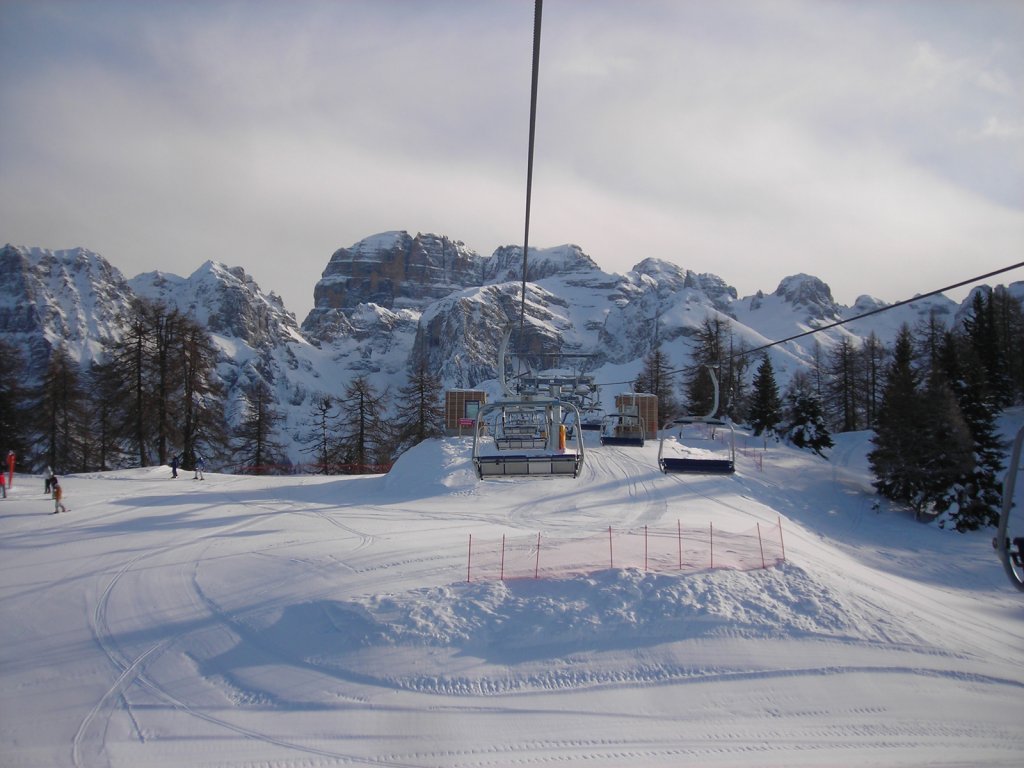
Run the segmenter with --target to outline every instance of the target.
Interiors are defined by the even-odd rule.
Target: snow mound
[[[411,448],[400,456],[385,477],[385,487],[393,498],[413,498],[420,499],[434,495],[444,495],[476,486],[478,481],[471,460],[472,438],[447,438],[426,440]]]
[[[793,564],[754,572],[719,571],[679,576],[614,569],[562,580],[527,580],[449,585],[396,594],[375,595],[352,601],[319,600],[290,606],[264,632],[263,642],[299,654],[301,662],[346,678],[412,690],[474,695],[529,689],[574,688],[616,682],[644,682],[708,674],[689,665],[650,660],[649,655],[671,656],[674,643],[712,639],[819,640],[849,644],[871,644],[881,639],[878,627],[886,625],[885,617]],[[622,656],[608,669],[599,662],[602,657],[630,648],[637,654],[634,663],[623,666]],[[908,635],[898,640],[918,644],[920,639]],[[301,638],[293,630],[303,626]]]

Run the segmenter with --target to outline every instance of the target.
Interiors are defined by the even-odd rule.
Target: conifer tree
[[[147,321],[147,303],[141,299],[133,302],[129,315],[121,319],[125,330],[123,336],[106,349],[110,362],[118,376],[115,400],[118,410],[117,427],[126,445],[137,458],[138,466],[149,466],[151,453],[151,437],[154,432],[151,405],[151,356],[152,344]]]
[[[973,295],[970,309],[963,321],[963,331],[966,338],[984,372],[989,392],[997,407],[1006,407],[1014,401],[1009,371],[1009,360],[1006,346],[1001,343],[998,323],[996,317],[996,301],[991,290],[987,288],[976,289]],[[1017,347],[1022,341],[1017,338]]]
[[[721,371],[721,366],[727,355],[730,333],[729,322],[716,315],[707,315],[693,336],[695,345],[691,353],[691,363],[686,369],[686,413],[698,415],[707,414],[714,405],[714,383],[706,368],[710,367],[718,371],[719,387],[719,412],[725,410],[730,396],[736,394],[730,387],[730,381],[724,381],[725,377]]]
[[[92,436],[91,463],[94,468],[103,472],[123,465],[127,457],[118,427],[118,417],[119,409],[117,403],[119,388],[119,374],[114,365],[104,357],[92,362],[87,375],[88,387],[88,407],[89,431]]]
[[[343,396],[339,401],[340,412],[339,425],[339,445],[343,452],[344,462],[353,472],[366,472],[368,466],[390,462],[393,438],[385,417],[387,409],[387,392],[379,393],[365,376],[358,376],[347,386]]]
[[[863,379],[859,389],[862,397],[862,409],[864,417],[864,428],[873,429],[877,421],[877,414],[881,401],[883,386],[885,362],[887,358],[888,351],[875,332],[871,331],[864,341],[860,351],[861,359],[860,369]]]
[[[996,421],[998,411],[985,379],[984,370],[975,357],[976,352],[968,340],[947,332],[941,357],[943,375],[957,406],[957,414],[968,434],[970,460],[964,463],[963,471],[947,489],[940,511],[945,511],[958,530],[964,531],[997,524],[1000,512],[1002,491],[1000,478],[1003,467],[1003,445],[997,434]]]
[[[919,443],[919,467],[922,478],[921,488],[909,501],[919,519],[925,516],[935,516],[946,513],[955,519],[959,518],[959,503],[965,500],[963,482],[973,474],[974,464],[971,435],[951,388],[940,371],[932,376],[921,394],[922,404],[922,420],[917,429]]]
[[[302,452],[313,454],[316,474],[331,474],[338,463],[338,451],[337,440],[335,436],[336,424],[339,414],[336,408],[337,403],[330,395],[320,394],[313,397],[310,415],[305,422],[309,429],[305,436],[304,446]]]
[[[875,478],[873,485],[881,496],[912,505],[917,518],[923,514],[923,493],[929,482],[925,468],[926,445],[921,436],[922,426],[928,422],[928,416],[920,390],[921,385],[920,376],[914,365],[914,354],[911,332],[906,325],[898,333],[887,375],[876,431],[872,441],[874,447],[867,458]]]
[[[425,356],[417,356],[409,380],[405,386],[399,389],[396,423],[397,437],[400,450],[417,444],[429,438],[444,436],[444,407],[442,403],[442,383],[439,375],[429,367]]]
[[[182,381],[182,395],[177,415],[180,426],[180,437],[184,466],[194,467],[197,449],[201,444],[209,457],[210,451],[221,451],[229,442],[227,421],[222,405],[224,393],[222,385],[216,376],[216,352],[209,334],[190,317],[184,324],[178,348],[179,364],[178,370]]]
[[[1024,404],[1024,306],[1021,299],[1016,298],[1005,286],[999,285],[992,292],[990,299],[993,305],[993,321],[998,343],[1005,360],[1009,403]]]
[[[4,361],[0,367],[0,445],[9,447],[4,450],[14,450],[17,455],[27,456],[29,427],[26,419],[29,412],[29,395],[23,385],[25,365],[23,357],[15,347],[4,340],[0,339],[0,360]]]
[[[834,442],[828,429],[821,400],[814,385],[812,377],[802,371],[794,376],[787,390],[787,400],[786,423],[784,435],[786,440],[797,448],[808,449],[823,457],[825,450],[833,446]]]
[[[88,431],[86,419],[86,399],[79,369],[64,347],[57,347],[52,353],[33,412],[37,419],[37,431],[43,435],[42,452],[47,464],[59,472],[82,471],[87,470],[83,440]]]
[[[286,463],[284,456],[284,447],[277,437],[278,427],[283,418],[280,412],[275,408],[271,391],[262,377],[257,377],[243,387],[245,413],[238,426],[234,439],[236,460],[242,467],[243,471],[253,474],[266,474],[278,471],[281,466]]]
[[[859,368],[863,358],[849,337],[844,336],[828,355],[826,393],[826,406],[832,418],[832,423],[839,432],[855,431],[860,428],[859,405],[862,399],[859,395],[859,387],[864,378]]]
[[[675,386],[667,356],[659,346],[651,349],[644,361],[643,368],[634,383],[634,390],[639,393],[645,393],[654,394],[658,399],[658,414],[665,423],[680,414],[680,407],[675,392]]]
[[[779,391],[770,357],[765,353],[753,380],[753,393],[749,413],[749,422],[756,436],[765,433],[774,433],[777,427],[782,420],[782,406]]]

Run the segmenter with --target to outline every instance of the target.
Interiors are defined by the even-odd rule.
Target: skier
[[[178,476],[179,457],[177,454],[173,456],[171,464],[172,474],[172,478],[177,478]]]
[[[68,512],[65,506],[62,502],[63,492],[57,478],[53,477],[51,485],[53,492],[53,497],[55,501],[54,515],[60,512]]]
[[[2,494],[2,497],[6,499],[7,495],[6,490],[6,483],[5,474],[2,472],[0,472],[0,494]]]
[[[44,478],[44,493],[50,493],[54,477],[54,473],[52,467],[47,466],[46,474]]]
[[[205,466],[204,458],[197,452],[195,455],[195,472],[194,479],[203,480],[203,473]]]

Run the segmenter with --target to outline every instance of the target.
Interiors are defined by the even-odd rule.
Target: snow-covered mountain
[[[314,394],[339,394],[355,375],[366,375],[379,389],[404,385],[410,360],[424,354],[448,387],[495,388],[497,349],[506,326],[518,326],[521,305],[522,247],[505,246],[485,258],[458,241],[441,235],[399,231],[377,234],[334,252],[314,290],[315,307],[300,325],[275,294],[265,293],[243,269],[209,261],[187,277],[153,271],[128,280],[100,255],[83,249],[55,250],[7,245],[0,252],[7,288],[0,300],[0,336],[26,352],[29,384],[39,378],[51,349],[61,344],[84,365],[101,354],[104,343],[122,334],[123,318],[136,296],[158,300],[191,315],[208,328],[220,352],[219,373],[228,387],[229,407],[245,380],[261,376],[271,387],[286,417],[288,437],[297,443]],[[624,275],[604,272],[577,244],[529,250],[525,335],[519,346],[530,354],[563,352],[589,356],[597,383],[618,382],[602,391],[607,404],[634,379],[653,344],[660,344],[676,368],[690,361],[691,337],[708,316],[728,319],[736,339],[752,348],[879,308],[883,303],[864,295],[851,308],[837,304],[822,279],[803,274],[787,277],[771,292],[742,297],[718,275],[700,274],[664,260],[645,259]],[[861,339],[874,331],[883,342],[891,341],[899,327],[933,315],[949,326],[966,307],[937,295],[770,349],[780,385],[811,362],[815,340],[828,347],[844,336]],[[1024,299],[1024,283],[1016,283],[1010,291]]]

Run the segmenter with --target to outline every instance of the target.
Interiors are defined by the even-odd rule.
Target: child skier
[[[55,505],[54,514],[61,512],[67,512],[66,506],[62,503],[63,491],[55,475],[52,479],[51,484]]]

